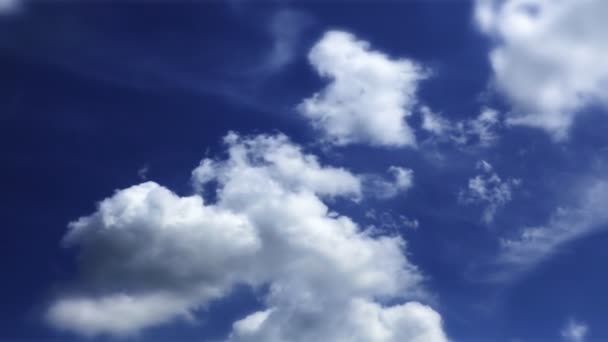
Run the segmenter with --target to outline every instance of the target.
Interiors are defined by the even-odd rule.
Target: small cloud
[[[298,52],[298,46],[302,35],[306,29],[310,27],[312,20],[309,16],[302,12],[290,9],[283,9],[274,14],[270,22],[269,29],[271,35],[273,39],[273,45],[269,55],[267,57],[266,61],[263,65],[263,69],[269,71],[275,71],[291,64],[296,57]]]
[[[482,221],[487,224],[492,222],[498,209],[505,206],[512,198],[512,192],[513,188],[520,185],[521,181],[517,179],[510,178],[503,181],[494,170],[491,164],[483,160],[478,162],[476,167],[481,173],[474,177],[469,179],[467,188],[460,191],[458,197],[460,202],[464,204],[477,204],[485,206],[482,217]]]
[[[140,179],[140,180],[144,181],[148,180],[149,165],[147,164],[146,164],[139,169],[138,169],[137,173]]]
[[[589,331],[588,326],[586,323],[578,321],[572,319],[567,322],[565,327],[561,331],[561,336],[565,341],[574,342],[581,342],[585,340],[585,338]]]
[[[419,109],[422,116],[422,129],[430,133],[437,141],[454,143],[458,146],[473,146],[488,147],[493,146],[498,139],[498,129],[501,125],[500,115],[499,112],[491,108],[483,108],[480,113],[476,118],[457,121],[451,121],[444,117],[439,113],[434,112],[427,106],[423,106]]]
[[[413,170],[396,166],[390,166],[387,172],[392,176],[388,179],[377,175],[367,175],[361,176],[364,184],[364,190],[367,194],[380,199],[390,199],[408,191],[413,185]]]
[[[378,231],[382,234],[388,232],[397,233],[405,229],[417,230],[420,226],[419,220],[404,215],[392,213],[391,211],[378,211],[374,209],[370,209],[364,214],[370,224],[371,231]]]

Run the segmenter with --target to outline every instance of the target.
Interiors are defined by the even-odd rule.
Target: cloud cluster
[[[423,106],[419,109],[422,116],[421,128],[431,134],[435,140],[449,142],[461,146],[471,146],[490,147],[497,141],[499,136],[497,131],[501,124],[499,112],[490,108],[483,108],[480,113],[476,118],[452,122],[438,113],[434,112],[427,106]]]
[[[99,204],[96,212],[71,223],[64,242],[69,246],[78,246],[83,280],[78,291],[58,297],[48,310],[47,318],[56,327],[89,336],[107,333],[122,336],[134,334],[145,328],[177,319],[193,319],[192,310],[205,307],[210,300],[227,297],[235,284],[269,287],[264,300],[266,308],[235,322],[228,339],[232,341],[446,341],[440,315],[430,307],[411,300],[421,293],[421,273],[404,255],[405,243],[399,236],[378,236],[365,231],[349,218],[330,210],[323,199],[340,197],[355,199],[361,195],[361,180],[347,170],[321,165],[315,156],[305,153],[283,135],[264,135],[245,137],[232,133],[226,136],[227,157],[223,159],[204,159],[193,172],[193,182],[199,193],[189,196],[180,196],[153,182],[142,183],[119,191]],[[215,202],[207,203],[201,195],[215,190]]]
[[[412,108],[416,101],[417,84],[428,75],[419,65],[409,59],[394,59],[380,52],[372,50],[369,43],[358,39],[347,32],[329,31],[317,42],[308,55],[309,61],[319,74],[330,81],[326,88],[303,101],[297,108],[303,115],[311,120],[314,126],[321,131],[330,142],[339,145],[345,145],[353,143],[363,143],[379,146],[416,146],[415,134],[405,120],[411,115]]]
[[[559,139],[565,137],[577,113],[590,104],[595,103],[608,104],[608,96],[605,90],[608,83],[608,64],[604,61],[608,50],[608,23],[605,19],[608,8],[608,2],[601,0],[510,0],[504,1],[478,0],[475,9],[475,19],[481,30],[495,41],[495,46],[489,55],[497,89],[513,102],[514,110],[510,119],[511,123],[539,127],[546,130]]]
[[[520,184],[520,179],[510,179],[502,180],[494,170],[492,166],[487,162],[482,160],[477,163],[477,168],[481,173],[468,181],[468,187],[459,193],[459,201],[466,204],[479,204],[484,206],[482,221],[486,223],[491,223],[498,209],[502,207],[512,199],[512,189]]]

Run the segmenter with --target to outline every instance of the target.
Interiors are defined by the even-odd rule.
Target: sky
[[[607,2],[600,0],[357,1],[48,1],[0,0],[0,215],[2,219],[0,341],[166,341],[297,342],[312,341],[445,342],[606,341],[608,229],[608,77]]]

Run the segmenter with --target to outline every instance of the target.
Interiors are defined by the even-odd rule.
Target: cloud
[[[23,6],[24,5],[22,0],[0,0],[0,16],[14,14],[22,10]]]
[[[272,48],[262,67],[265,71],[277,71],[292,63],[295,58],[298,51],[298,46],[303,32],[311,25],[312,19],[302,12],[289,9],[284,9],[275,13],[270,21],[269,30],[273,40]]]
[[[368,221],[372,229],[378,229],[382,232],[397,232],[404,229],[418,229],[420,225],[419,221],[401,214],[396,214],[390,211],[382,211],[371,208],[365,212],[365,217]]]
[[[468,181],[468,187],[459,193],[459,202],[466,204],[479,204],[485,206],[482,217],[482,221],[486,223],[491,223],[494,219],[497,210],[505,206],[512,198],[512,189],[520,184],[520,180],[510,178],[503,181],[488,162],[482,160],[477,163],[477,168],[481,173]]]
[[[588,328],[587,324],[573,320],[569,320],[565,327],[561,331],[561,336],[565,341],[574,342],[580,342],[584,341],[586,336],[588,332]]]
[[[312,341],[446,341],[440,315],[431,308],[412,300],[423,295],[421,272],[405,257],[406,242],[398,236],[376,235],[362,229],[349,218],[329,210],[324,198],[357,199],[361,192],[361,181],[348,170],[321,165],[315,156],[304,152],[284,135],[263,135],[243,137],[231,132],[224,140],[228,155],[223,159],[204,159],[192,174],[192,181],[198,193],[188,196],[180,196],[151,181],[120,190],[100,203],[96,211],[71,223],[64,239],[65,245],[79,247],[82,283],[74,291],[58,297],[48,309],[47,318],[55,327],[88,336],[107,334],[125,336],[136,334],[145,328],[179,319],[191,320],[193,310],[203,308],[212,300],[227,297],[232,287],[238,284],[269,288],[264,300],[266,308],[251,314],[234,323],[229,341]],[[207,203],[202,194],[215,192],[215,201]]]
[[[295,306],[290,306],[288,311],[279,309],[255,313],[236,323],[229,341],[249,342],[266,341],[270,342],[289,341],[299,342],[312,341],[347,341],[360,342],[375,341],[379,342],[392,341],[424,342],[447,341],[441,327],[441,317],[429,307],[416,302],[410,302],[403,304],[386,307],[372,301],[359,299],[354,299],[346,303],[339,303],[337,307],[322,307],[305,310],[298,310]]]
[[[555,253],[559,247],[570,241],[574,240],[601,228],[608,222],[608,212],[604,209],[608,199],[608,182],[601,180],[595,180],[586,186],[576,205],[564,208],[558,208],[545,225],[537,227],[528,227],[521,230],[515,237],[501,240],[501,251],[498,258],[498,263],[506,267],[509,273],[515,273],[528,270]]]
[[[608,2],[601,0],[567,0],[561,1],[539,0],[510,0],[506,1],[478,0],[475,7],[475,18],[480,30],[493,39],[495,45],[489,56],[497,89],[513,102],[513,111],[508,122],[542,128],[558,139],[564,139],[576,115],[587,106],[594,103],[608,104],[608,96],[605,91],[608,81],[608,66],[605,62],[605,56],[608,52],[608,42],[605,38],[608,33],[608,22],[604,19],[608,9]]]
[[[149,171],[150,168],[148,164],[144,164],[143,166],[138,169],[137,174],[140,179],[140,180],[145,181],[148,179],[148,175]]]
[[[324,134],[325,138],[336,145],[344,145],[356,143],[369,144],[376,146],[416,146],[415,134],[405,120],[411,115],[412,108],[416,101],[416,92],[419,81],[427,77],[427,72],[415,62],[407,59],[394,59],[381,52],[372,50],[369,43],[358,39],[350,33],[338,31],[329,31],[317,42],[308,55],[309,61],[319,74],[330,82],[323,90],[302,101],[298,107],[300,113],[312,121],[313,125]]]
[[[364,185],[364,190],[366,194],[381,199],[390,199],[408,191],[413,185],[413,170],[396,166],[390,166],[388,172],[392,177],[392,179],[388,179],[375,175],[367,175],[363,177]]]
[[[480,113],[476,118],[452,122],[438,113],[434,112],[427,106],[423,106],[419,109],[422,116],[421,128],[430,133],[437,141],[446,141],[461,146],[472,146],[489,147],[494,145],[499,138],[497,130],[501,125],[499,112],[490,108],[483,108]]]

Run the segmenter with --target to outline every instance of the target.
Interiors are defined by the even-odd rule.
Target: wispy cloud
[[[546,224],[539,226],[522,228],[515,236],[501,239],[499,252],[496,259],[493,263],[493,268],[488,277],[499,281],[516,277],[532,269],[541,262],[559,252],[560,248],[572,241],[592,233],[597,230],[607,228],[608,220],[608,211],[606,211],[606,203],[608,203],[608,181],[597,179],[586,183],[576,204],[566,207],[559,207],[551,216]]]
[[[585,338],[588,333],[589,329],[587,324],[573,319],[570,319],[560,333],[562,338],[566,341],[571,342],[584,342]]]
[[[509,178],[503,181],[495,171],[491,164],[481,159],[477,164],[477,169],[482,173],[468,180],[467,188],[460,191],[458,198],[461,203],[466,204],[476,204],[484,206],[482,218],[483,222],[488,223],[492,222],[497,211],[508,203],[512,198],[512,192],[514,188],[520,185],[521,180]]]

